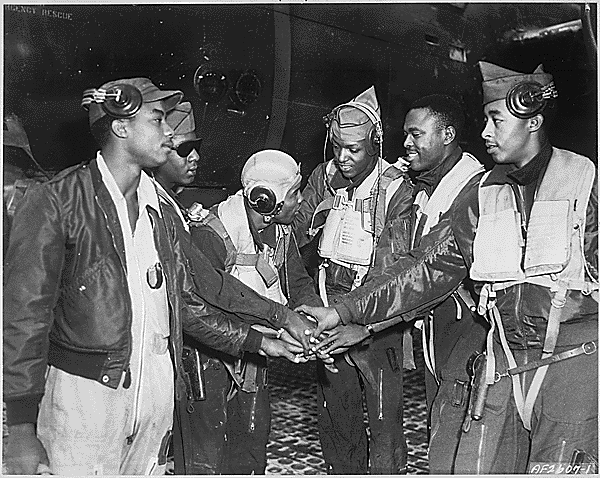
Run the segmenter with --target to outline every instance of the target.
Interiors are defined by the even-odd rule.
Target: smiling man
[[[430,472],[434,474],[452,474],[453,459],[456,452],[460,427],[466,411],[469,382],[466,366],[470,355],[483,349],[487,329],[485,319],[474,313],[472,284],[466,279],[457,291],[423,317],[423,321],[416,324],[421,328],[426,367],[425,379],[430,429],[429,456]],[[415,179],[415,198],[411,242],[411,248],[418,247],[421,238],[431,230],[456,199],[477,188],[485,169],[474,156],[462,150],[459,144],[465,121],[463,110],[457,101],[446,95],[435,94],[416,100],[411,106],[405,118],[404,128],[405,140],[404,144],[410,169],[419,173]]]
[[[570,463],[593,473],[598,471],[598,368],[597,356],[598,312],[598,235],[597,174],[594,164],[582,155],[550,146],[547,130],[557,95],[552,76],[539,67],[532,74],[523,74],[481,61],[485,123],[482,135],[496,166],[482,178],[479,187],[458,198],[412,252],[402,256],[369,283],[337,300],[333,309],[303,308],[321,323],[315,334],[343,323],[363,323],[377,329],[382,314],[394,322],[398,316],[438,304],[468,276],[482,285],[478,312],[486,314],[492,326],[487,343],[487,351],[473,362],[474,387],[460,437],[453,472],[463,474],[506,474],[535,472],[540,469],[567,470]]]
[[[409,245],[409,228],[412,187],[406,175],[382,158],[383,132],[379,106],[373,86],[355,98],[335,108],[326,118],[328,125],[327,138],[332,144],[333,159],[314,168],[303,194],[305,199],[294,223],[295,232],[301,247],[314,239],[319,241],[318,250],[321,262],[318,274],[319,291],[325,303],[337,295],[353,290],[392,260],[395,254],[405,252]],[[329,474],[397,474],[406,472],[407,447],[403,431],[402,374],[403,362],[403,324],[373,336],[360,325],[340,326],[333,332],[341,348],[349,352],[336,360],[337,374],[319,364],[318,401],[320,439]],[[363,386],[365,391],[371,436],[367,439],[363,410]],[[359,344],[349,350],[343,343]],[[315,233],[321,226],[323,230],[318,240]]]

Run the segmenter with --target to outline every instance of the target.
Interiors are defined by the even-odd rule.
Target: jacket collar
[[[119,256],[125,270],[127,270],[127,266],[125,254],[125,248],[123,235],[116,208],[108,190],[103,182],[101,173],[98,167],[97,159],[93,159],[89,164],[90,171],[94,190],[94,195],[97,200],[99,206],[102,210],[114,243],[115,248]]]
[[[421,173],[415,179],[416,186],[413,194],[416,195],[419,191],[424,190],[429,198],[445,175],[458,163],[462,156],[462,150],[459,145],[455,150],[438,164],[435,168]]]
[[[146,173],[142,170],[137,190],[138,201],[141,211],[149,207],[153,209],[161,216],[161,212],[159,204],[158,194],[154,183]],[[122,197],[122,194],[100,151],[98,151],[95,160],[103,182],[112,197]]]

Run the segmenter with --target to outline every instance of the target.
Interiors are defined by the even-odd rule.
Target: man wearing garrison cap
[[[165,470],[173,420],[174,398],[185,396],[184,372],[182,360],[182,331],[211,347],[234,356],[243,353],[239,330],[230,317],[200,297],[179,237],[175,212],[160,204],[154,181],[143,171],[163,166],[173,148],[173,130],[164,118],[182,99],[181,91],[162,91],[145,77],[112,81],[84,92],[82,105],[88,109],[91,132],[100,147],[95,158],[59,173],[50,180],[30,188],[18,207],[5,260],[4,314],[4,399],[7,409],[8,439],[4,450],[8,474],[31,474],[48,471],[58,475],[162,474]]]
[[[409,242],[409,224],[412,199],[412,186],[403,172],[382,158],[383,132],[379,105],[373,86],[350,101],[337,106],[325,119],[328,126],[326,142],[331,142],[333,158],[317,166],[311,175],[303,192],[304,199],[293,225],[300,247],[316,239],[317,230],[323,229],[317,244],[320,263],[317,283],[321,297],[326,304],[336,296],[359,286],[391,260],[393,255],[407,250]],[[349,325],[336,328],[333,334],[341,345],[348,341],[361,344],[351,348],[341,347],[334,352],[349,351],[336,357],[337,374],[319,364],[318,400],[320,439],[329,474],[395,474],[406,472],[407,446],[403,431],[402,403],[403,365],[403,324],[377,334],[363,326]],[[367,439],[363,415],[362,387],[364,387],[369,420],[370,435]]]
[[[550,468],[557,473],[573,473],[568,464],[582,464],[588,472],[598,472],[597,330],[598,326],[597,174],[594,164],[582,155],[550,146],[546,130],[557,92],[551,76],[539,68],[532,74],[523,74],[481,61],[485,126],[481,134],[496,166],[483,176],[479,188],[473,188],[458,197],[436,225],[408,255],[401,255],[368,284],[344,296],[330,309],[304,308],[320,322],[314,335],[343,323],[371,324],[387,317],[392,322],[403,319],[402,314],[437,304],[467,276],[482,285],[478,313],[485,314],[492,325],[485,354],[473,358],[470,368],[474,373],[468,412],[463,424],[452,472],[460,474],[484,474],[537,473]]]

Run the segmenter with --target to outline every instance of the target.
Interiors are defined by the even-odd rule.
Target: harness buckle
[[[582,346],[585,355],[590,355],[596,352],[597,350],[597,346],[594,340],[590,342],[583,343]]]

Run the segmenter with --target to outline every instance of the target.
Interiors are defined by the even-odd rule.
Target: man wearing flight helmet
[[[481,61],[485,127],[481,135],[496,166],[481,179],[480,187],[458,198],[416,249],[385,269],[377,279],[340,299],[331,310],[305,309],[321,322],[314,334],[342,323],[370,323],[380,320],[378,312],[390,319],[424,306],[431,307],[446,297],[467,274],[482,285],[478,312],[487,316],[491,326],[486,352],[472,360],[472,390],[454,465],[454,473],[593,473],[598,471],[598,371],[597,367],[598,287],[598,236],[597,171],[590,159],[550,145],[547,130],[557,93],[552,76],[539,67],[532,74],[523,74]]]
[[[241,175],[242,190],[208,211],[198,209],[192,231],[195,242],[218,269],[225,270],[257,292],[273,301],[293,307],[305,303],[322,304],[305,269],[290,225],[302,201],[300,190],[301,178],[299,166],[291,156],[278,150],[263,150],[252,155],[244,165]],[[196,462],[190,472],[212,474],[264,474],[266,465],[266,447],[270,430],[270,408],[267,381],[266,358],[257,354],[245,354],[242,361],[235,361],[231,358],[201,346],[203,361],[206,365],[207,395],[205,400],[194,405],[198,410],[194,413],[197,430],[203,430],[189,450]],[[263,335],[284,338],[292,351],[293,339],[281,329],[277,331],[261,328]],[[298,342],[294,348],[299,354],[303,350]]]
[[[351,101],[338,106],[326,117],[328,138],[333,148],[334,158],[314,169],[302,194],[305,199],[293,224],[296,236],[301,247],[315,238],[318,229],[322,228],[318,249],[321,262],[318,272],[318,289],[325,304],[337,295],[350,291],[371,278],[397,254],[408,250],[412,196],[412,187],[406,175],[382,158],[383,133],[379,106],[373,86]],[[362,342],[337,359],[335,364],[340,373],[334,374],[319,365],[318,399],[320,439],[329,474],[394,474],[406,472],[407,448],[403,430],[402,375],[403,361],[403,324],[378,334],[359,325],[339,326],[332,334],[344,342],[345,337],[352,343]],[[370,437],[368,441],[363,416],[362,386],[365,391],[369,419]]]
[[[34,474],[40,465],[48,465],[53,473],[68,475],[164,474],[175,398],[183,393],[181,355],[181,329],[225,353],[240,354],[241,339],[228,317],[199,298],[177,237],[172,236],[177,218],[173,212],[160,206],[153,181],[142,171],[164,165],[172,148],[173,130],[165,123],[165,115],[182,99],[181,91],[162,91],[146,78],[115,80],[85,92],[82,104],[88,107],[90,128],[101,149],[93,160],[64,170],[49,181],[30,189],[17,210],[6,260],[4,298],[4,395],[9,433],[5,454],[8,473]]]
[[[194,242],[202,239],[195,215],[196,204],[189,210],[178,201],[176,192],[194,180],[199,158],[200,139],[196,136],[194,115],[191,103],[183,102],[167,113],[166,122],[174,129],[173,148],[166,163],[153,171],[160,200],[177,212],[182,228],[186,231],[181,233],[184,252],[195,270],[194,279],[202,298],[228,312],[233,313],[247,323],[273,325],[267,320],[273,316],[271,310],[274,303],[225,272],[219,273],[208,260],[194,248]],[[219,428],[224,405],[214,397],[225,397],[230,386],[227,372],[213,356],[219,352],[211,348],[208,357],[199,355],[206,347],[184,332],[183,362],[185,373],[186,395],[176,402],[176,418],[173,431],[173,448],[175,474],[210,474],[215,472],[213,457],[222,452],[222,448],[214,446],[214,440],[206,438],[215,436],[214,428]],[[245,353],[262,353],[271,356],[283,356],[294,361],[301,350],[298,343],[282,333],[287,342],[238,323],[239,337],[244,338],[240,350]],[[293,313],[286,308],[285,313]]]

